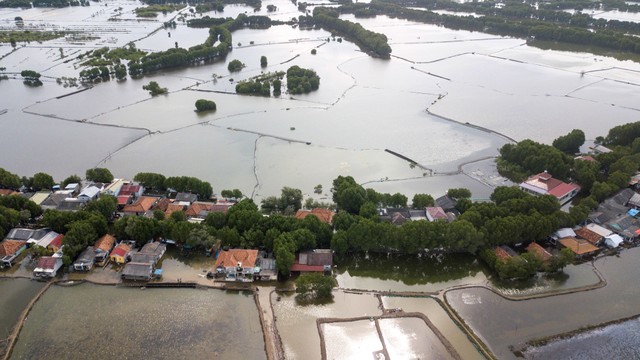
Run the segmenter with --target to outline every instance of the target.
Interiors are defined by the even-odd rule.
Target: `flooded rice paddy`
[[[55,358],[76,359],[102,359],[112,357],[116,350],[119,358],[132,359],[148,358],[159,359],[184,358],[197,359],[265,359],[263,335],[253,297],[213,290],[177,289],[152,289],[124,288],[83,284],[71,287],[55,286],[49,289],[33,308],[21,332],[11,358],[16,359]]]
[[[56,77],[78,77],[81,60],[75,59],[80,53],[104,46],[118,47],[133,42],[141,50],[156,51],[199,44],[206,36],[206,29],[187,28],[181,17],[191,18],[187,9],[150,19],[138,20],[132,12],[140,3],[121,0],[98,6],[55,9],[1,9],[0,28],[15,29],[14,16],[24,17],[24,28],[75,31],[81,34],[39,43],[0,46],[1,64],[10,75],[29,68],[43,73],[44,87],[27,88],[16,74],[0,84],[0,91],[7,95],[0,104],[2,131],[0,146],[24,155],[3,160],[2,167],[25,176],[44,170],[59,179],[97,165],[107,167],[119,177],[130,177],[141,171],[200,177],[212,183],[215,190],[238,188],[258,200],[278,193],[283,186],[294,186],[315,197],[311,190],[319,183],[328,188],[336,175],[349,175],[381,191],[442,195],[451,186],[471,188],[475,197],[486,198],[494,185],[471,175],[468,166],[458,171],[460,164],[496,155],[499,147],[512,140],[528,138],[548,142],[574,128],[582,128],[591,140],[616,124],[636,120],[638,109],[637,74],[640,67],[635,63],[590,54],[543,50],[527,46],[523,40],[443,28],[384,17],[357,20],[366,28],[386,34],[394,52],[391,60],[372,59],[348,41],[326,41],[331,35],[323,30],[302,30],[284,25],[263,30],[245,29],[233,32],[234,48],[225,61],[159,73],[137,80],[107,81],[82,92],[59,98],[78,89],[55,84]],[[314,69],[322,77],[319,91],[306,95],[263,98],[234,95],[235,83],[267,71],[285,71],[291,64]],[[287,0],[266,1],[256,14],[284,20],[299,16],[296,6]],[[219,105],[216,113],[203,116],[193,113],[193,103],[200,98],[212,99]],[[152,80],[169,89],[169,94],[152,98],[141,86]],[[232,17],[254,10],[248,6],[228,5],[223,12],[203,15]],[[232,59],[239,59],[247,66],[239,73],[230,74],[225,65]],[[410,168],[408,162],[384,152],[385,148],[405,155],[423,167]],[[176,29],[164,29],[161,22],[177,19]],[[26,134],[41,147],[29,146],[19,134]],[[266,55],[269,65],[262,70],[258,58]],[[506,136],[469,127],[465,123],[487,128]],[[278,11],[267,13],[265,5],[276,5]],[[496,174],[493,166],[484,175]]]

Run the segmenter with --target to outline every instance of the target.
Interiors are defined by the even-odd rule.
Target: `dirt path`
[[[255,298],[259,313],[264,336],[267,359],[272,360],[280,360],[284,359],[284,353],[281,341],[275,323],[275,318],[271,301],[271,295],[276,290],[272,287],[263,287],[255,289]]]

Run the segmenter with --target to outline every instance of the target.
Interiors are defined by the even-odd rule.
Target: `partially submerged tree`
[[[331,276],[325,276],[319,273],[306,273],[301,275],[295,280],[296,288],[296,292],[299,298],[305,300],[328,300],[333,298],[332,291],[333,287],[337,286],[336,280]]]

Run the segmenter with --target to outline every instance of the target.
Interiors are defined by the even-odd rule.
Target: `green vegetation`
[[[208,199],[212,196],[213,191],[210,183],[201,180],[194,177],[188,177],[184,176],[167,178],[163,175],[155,173],[138,173],[134,178],[134,180],[141,183],[145,188],[158,193],[160,193],[170,188],[179,192],[190,192],[198,195],[200,199]]]
[[[578,129],[574,129],[566,135],[559,137],[553,141],[552,146],[560,150],[561,151],[571,155],[575,154],[579,152],[580,148],[585,142],[585,135],[583,131]]]
[[[198,112],[211,111],[215,111],[216,109],[216,104],[214,101],[203,99],[198,99],[195,103],[196,111]]]
[[[67,33],[63,32],[39,31],[23,30],[25,31],[0,31],[0,43],[4,43],[27,42],[34,41],[41,42],[62,37]],[[3,1],[3,8],[5,3]]]
[[[528,139],[515,144],[506,144],[500,150],[500,157],[497,162],[499,173],[515,182],[520,182],[527,178],[531,174],[547,171],[557,178],[564,180],[568,178],[570,172],[573,159],[554,147],[538,143]]]
[[[236,84],[236,91],[238,94],[249,95],[255,95],[269,97],[271,96],[271,89],[269,81],[262,82],[253,80],[249,79],[251,80],[242,81]]]
[[[423,209],[427,207],[434,206],[434,202],[435,203],[434,199],[431,195],[427,194],[415,194],[412,200],[412,208],[417,209]]]
[[[231,199],[229,198],[237,199],[241,199],[243,196],[242,192],[238,189],[234,189],[232,190],[222,190],[221,193],[220,193],[223,198],[226,198]]]
[[[296,293],[298,294],[298,298],[302,300],[325,300],[333,298],[332,291],[333,287],[337,286],[337,281],[331,276],[325,276],[319,273],[306,273],[299,276],[295,281],[296,289]]]
[[[114,178],[112,174],[108,169],[104,168],[92,168],[86,170],[85,175],[86,179],[90,181],[106,183],[110,183]]]
[[[140,8],[136,8],[135,12],[138,18],[139,17],[153,18],[157,17],[158,13],[161,13],[165,15],[170,12],[178,11],[184,8],[186,6],[182,4],[165,4],[163,5],[155,4]]]
[[[228,70],[231,72],[237,72],[246,66],[239,60],[235,59],[231,61],[230,61],[228,65]]]
[[[260,64],[262,68],[267,67],[268,63],[267,57],[265,56],[261,56],[260,60]]]
[[[320,78],[313,70],[301,68],[298,66],[291,66],[287,71],[287,88],[290,94],[299,94],[308,93],[317,90],[319,87]]]
[[[34,7],[50,7],[59,8],[71,6],[89,6],[89,0],[2,0],[2,7],[13,8],[31,8],[32,3]]]
[[[89,69],[85,69],[81,71],[79,75],[80,81],[85,82],[96,82],[105,81],[109,80],[111,76],[110,73],[110,69],[106,66],[100,66],[98,67],[94,67]]]
[[[301,17],[300,22],[307,24],[311,22],[329,31],[337,33],[351,40],[363,50],[371,55],[385,59],[390,58],[391,48],[387,42],[387,37],[383,34],[373,32],[365,29],[358,23],[354,23],[347,20],[342,20],[338,18],[339,12],[333,9],[321,7],[315,7],[313,13],[312,19]]]
[[[32,86],[35,87],[43,85],[43,84],[40,80],[41,74],[35,71],[31,70],[24,70],[20,72],[23,79],[23,83],[28,86]]]
[[[152,81],[142,87],[143,89],[149,91],[149,93],[153,96],[159,95],[161,94],[165,94],[169,91],[168,90],[167,88],[162,88],[157,82],[153,81]]]
[[[107,66],[120,64],[121,60],[138,61],[148,53],[137,49],[134,43],[129,43],[127,46],[110,50],[107,46],[93,51],[89,51],[79,56],[79,58],[89,57],[89,59],[81,64],[83,66]]]
[[[267,214],[282,213],[286,215],[293,215],[298,210],[302,208],[302,202],[303,196],[301,190],[288,187],[284,187],[281,191],[281,197],[270,196],[262,200],[261,205],[262,211]]]

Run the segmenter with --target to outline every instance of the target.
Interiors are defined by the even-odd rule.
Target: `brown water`
[[[454,290],[447,293],[447,300],[473,330],[486,342],[498,358],[506,359],[515,357],[508,348],[512,345],[518,346],[530,340],[575,330],[581,327],[594,325],[640,314],[640,303],[636,300],[640,294],[640,288],[632,285],[640,275],[640,267],[636,266],[639,248],[634,248],[621,253],[620,257],[608,257],[597,260],[595,264],[607,281],[607,286],[599,289],[571,294],[521,301],[510,301],[488,290],[480,288]],[[609,350],[612,355],[621,354],[622,348],[616,349]]]
[[[0,312],[0,339],[4,339],[8,337],[11,331],[14,327],[20,315],[32,298],[41,290],[45,283],[24,279],[20,279],[0,278],[0,309],[3,309]]]
[[[115,352],[119,358],[132,359],[176,359],[180,358],[199,359],[265,359],[264,342],[256,308],[252,295],[232,294],[217,290],[175,289],[151,289],[125,288],[84,284],[71,287],[55,286],[49,289],[33,309],[22,330],[11,359],[103,359],[113,357]]]

